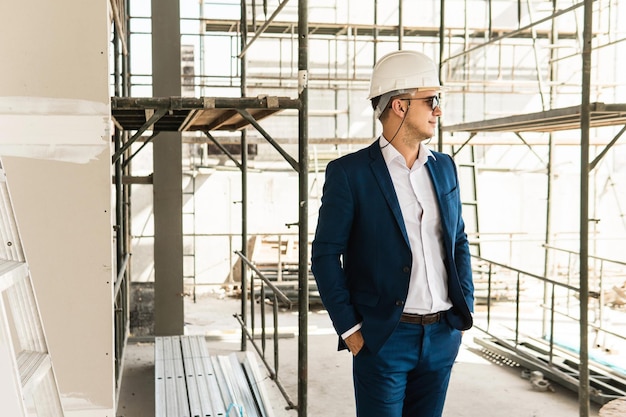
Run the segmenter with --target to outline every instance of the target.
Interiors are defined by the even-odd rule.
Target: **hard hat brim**
[[[449,88],[444,86],[426,86],[428,87],[411,88],[410,90],[422,91],[426,91],[445,92],[449,90]],[[393,89],[392,91],[387,92],[382,94],[375,95],[371,95],[366,98],[369,100],[371,100],[389,93],[394,93]],[[400,94],[401,94],[403,90],[397,90],[399,95]]]

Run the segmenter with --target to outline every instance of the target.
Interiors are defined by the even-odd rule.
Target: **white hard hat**
[[[370,85],[370,93],[367,99],[371,99],[392,91],[412,89],[429,90],[441,90],[437,66],[427,55],[414,51],[403,50],[390,53],[382,57],[376,64],[372,73]]]

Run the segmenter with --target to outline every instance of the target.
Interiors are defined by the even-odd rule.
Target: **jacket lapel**
[[[369,148],[371,160],[371,168],[385,199],[393,214],[407,244],[408,246],[409,244],[408,236],[397,197],[391,177],[379,146],[378,138]]]
[[[438,205],[440,212],[440,217],[444,234],[449,241],[451,238],[449,224],[449,206],[444,202],[443,193],[445,191],[441,189],[447,184],[447,179],[445,174],[441,168],[441,164],[434,158],[430,158],[426,164],[426,166],[430,174],[438,203]]]

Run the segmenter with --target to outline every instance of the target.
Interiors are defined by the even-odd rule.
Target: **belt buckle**
[[[431,314],[423,315],[421,318],[422,324],[426,325],[433,324],[439,321],[440,319],[440,313],[433,313]]]
[[[427,314],[423,315],[407,313],[403,313],[401,320],[405,322],[423,325],[428,325],[436,323],[440,321],[441,317],[441,312]]]

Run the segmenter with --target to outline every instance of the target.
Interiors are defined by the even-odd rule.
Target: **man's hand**
[[[344,341],[348,347],[353,356],[356,356],[364,346],[364,340],[361,331],[357,330],[356,332],[347,337]]]

